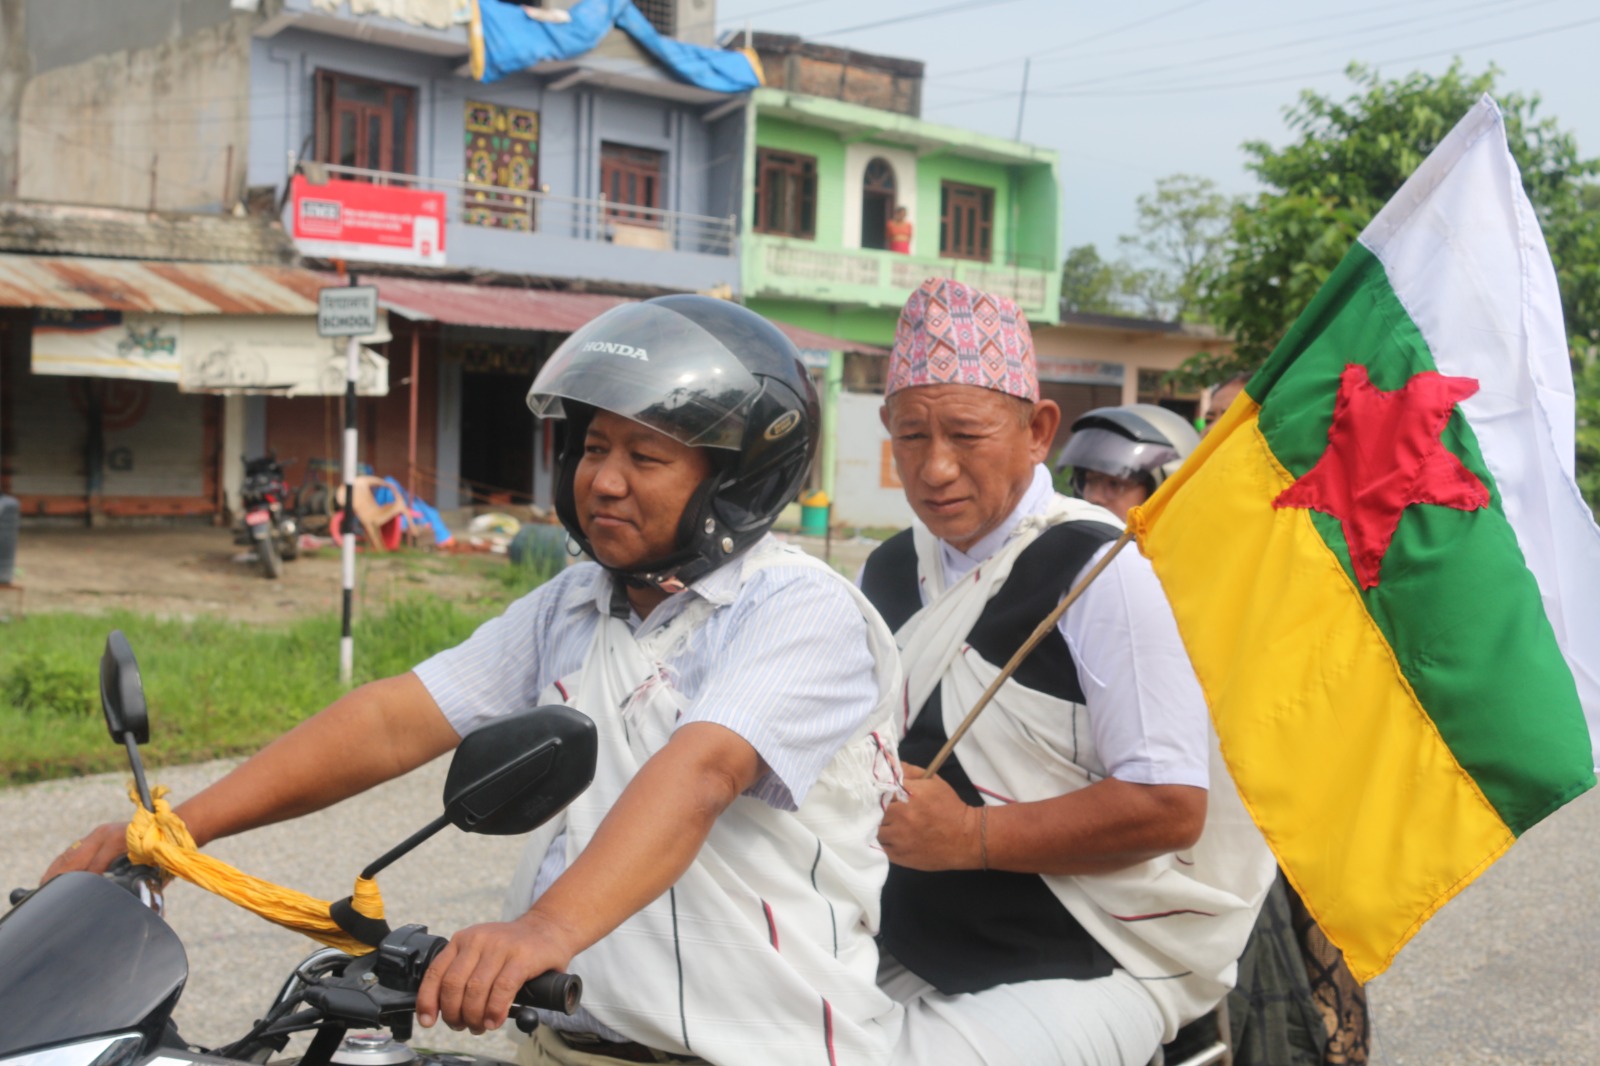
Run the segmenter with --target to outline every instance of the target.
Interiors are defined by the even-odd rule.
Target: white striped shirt
[[[795,810],[829,762],[870,717],[879,697],[865,621],[848,591],[809,566],[770,565],[740,585],[740,560],[734,560],[657,606],[645,620],[629,615],[637,636],[664,625],[697,596],[717,606],[708,620],[662,665],[687,704],[679,723],[711,722],[732,730],[753,746],[769,769],[747,793],[780,810]],[[467,641],[420,664],[415,671],[459,735],[464,736],[496,717],[536,705],[543,690],[581,668],[600,618],[610,610],[613,580],[595,563],[572,566],[479,628]],[[619,1043],[628,1040],[581,1007],[571,1018],[541,1011],[541,1022],[563,1031],[589,1032]],[[566,835],[563,831],[552,843],[535,877],[534,899],[543,894],[565,870]]]
[[[687,703],[680,725],[693,721],[716,723],[738,734],[754,747],[769,770],[749,792],[777,809],[794,810],[831,759],[870,716],[878,696],[865,622],[847,590],[810,567],[777,564],[762,568],[741,585],[738,559],[658,605],[643,622],[629,618],[636,634],[642,635],[668,622],[696,596],[717,606],[711,617],[663,665]],[[536,705],[544,689],[581,668],[599,618],[609,611],[613,582],[597,564],[573,565],[479,628],[467,641],[422,663],[414,670],[459,735],[465,736],[493,718]]]

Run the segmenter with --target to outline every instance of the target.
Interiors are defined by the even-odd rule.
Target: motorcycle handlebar
[[[569,1015],[576,1011],[581,1000],[582,980],[576,975],[551,970],[525,983],[515,999],[512,1019],[517,1028],[525,1034],[530,1034],[539,1026],[538,1009]]]
[[[576,1011],[581,1001],[583,980],[576,975],[552,970],[540,975],[524,984],[515,999],[516,1005],[569,1015]]]
[[[133,865],[126,856],[120,856],[102,875],[160,911],[160,892],[168,877],[158,868],[141,865]],[[8,901],[14,908],[39,890],[37,886],[33,888],[20,887],[9,890]]]

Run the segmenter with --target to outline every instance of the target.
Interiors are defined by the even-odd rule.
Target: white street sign
[[[371,286],[342,286],[319,289],[317,332],[322,337],[363,336],[376,332],[378,325],[378,289]]]

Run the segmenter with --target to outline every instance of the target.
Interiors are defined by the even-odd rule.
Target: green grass
[[[37,614],[0,626],[0,784],[13,784],[119,769],[127,764],[123,749],[110,740],[98,704],[98,663],[108,632],[123,629],[139,661],[152,726],[145,761],[157,767],[250,752],[338,697],[345,690],[338,680],[340,619],[332,613],[281,626],[252,626],[215,619],[173,620],[126,612],[105,614]],[[358,620],[354,630],[356,684],[401,673],[436,652],[458,643],[509,602],[549,577],[546,570],[501,564],[483,571],[483,593],[460,604],[413,592],[397,597],[384,611]]]

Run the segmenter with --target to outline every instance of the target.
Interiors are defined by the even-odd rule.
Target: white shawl
[[[879,896],[888,867],[875,838],[883,807],[899,785],[891,735],[901,682],[892,636],[863,596],[822,562],[775,545],[753,549],[743,560],[742,582],[765,565],[813,566],[849,590],[861,607],[877,667],[879,702],[870,720],[827,766],[796,812],[781,812],[750,796],[740,797],[719,817],[695,861],[674,887],[572,961],[572,971],[586,977],[585,1005],[606,1025],[647,1046],[722,1063],[886,1063],[899,1033],[901,1010],[875,985]],[[642,763],[667,743],[685,700],[671,686],[662,664],[716,608],[698,599],[676,618],[637,640],[622,620],[604,616],[582,670],[564,682],[570,702],[552,688],[549,702],[568,702],[594,719],[599,733],[598,769],[593,785],[561,815],[531,835],[507,900],[508,917],[527,911],[539,862],[564,827],[568,864],[581,851]]]
[[[1161,1010],[1170,1040],[1180,1025],[1208,1011],[1234,983],[1236,964],[1276,870],[1269,850],[1241,804],[1212,733],[1207,817],[1201,839],[1191,851],[1150,860],[1111,874],[1043,877],[1065,907],[1129,974],[1142,981]],[[909,687],[901,735],[939,683],[946,734],[950,736],[1000,670],[967,647],[967,637],[990,598],[1002,587],[1018,556],[1046,527],[1070,520],[1093,520],[1120,525],[1112,514],[1092,505],[1056,495],[1044,513],[1024,517],[1004,547],[953,586],[946,589],[939,542],[920,522],[914,532],[919,577],[930,600],[897,634]],[[962,766],[988,803],[1002,802],[994,794],[1025,802],[1046,800],[1083,787],[1106,775],[1086,730],[1067,728],[1080,708],[1007,680],[956,748]]]

